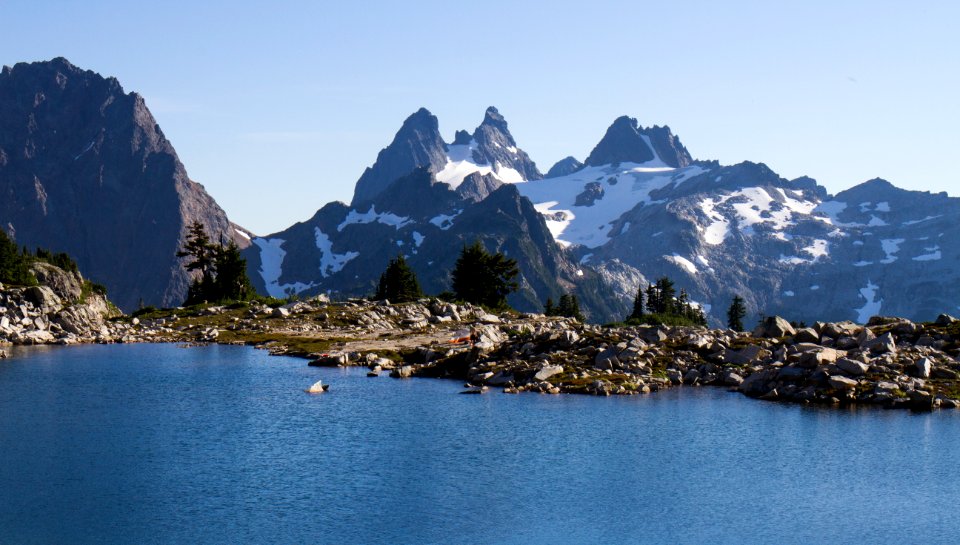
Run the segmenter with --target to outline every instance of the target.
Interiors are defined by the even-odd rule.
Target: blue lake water
[[[367,378],[363,369],[321,369],[245,347],[180,348],[172,345],[123,345],[17,350],[13,360],[0,361],[0,543],[860,543],[956,543],[960,522],[956,453],[960,452],[960,411],[919,414],[879,410],[837,411],[760,402],[714,388],[682,388],[647,396],[602,398],[527,394],[463,396],[458,382],[422,379]],[[332,385],[329,393],[312,397],[302,391],[319,378]]]

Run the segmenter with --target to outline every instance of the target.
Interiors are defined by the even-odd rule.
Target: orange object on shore
[[[471,341],[471,331],[465,329],[454,332],[453,337],[447,342],[454,344],[458,344],[467,343]]]

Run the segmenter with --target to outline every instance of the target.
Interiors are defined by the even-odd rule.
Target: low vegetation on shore
[[[451,378],[465,382],[465,393],[483,393],[497,387],[506,393],[533,392],[550,394],[637,395],[674,387],[719,386],[764,400],[840,406],[868,405],[919,410],[960,406],[960,321],[946,314],[927,324],[877,316],[864,326],[846,322],[797,327],[779,317],[766,318],[752,333],[741,332],[742,310],[735,300],[730,311],[732,328],[712,329],[697,324],[703,315],[681,295],[674,299],[672,282],[665,278],[638,295],[633,314],[625,323],[601,325],[583,323],[574,296],[567,295],[547,314],[520,314],[505,307],[503,297],[510,281],[511,262],[497,261],[505,286],[486,295],[492,305],[484,306],[455,299],[423,298],[400,257],[393,261],[381,280],[380,295],[401,294],[407,302],[392,304],[386,299],[331,302],[325,295],[303,301],[270,299],[228,300],[221,304],[200,303],[173,309],[143,308],[129,317],[121,314],[77,272],[53,266],[45,256],[17,252],[37,285],[0,287],[0,344],[46,344],[155,342],[244,344],[310,360],[310,366],[368,366],[370,376]],[[207,241],[196,248],[213,253],[192,294],[203,293],[203,286],[233,286],[247,298],[245,276],[224,276],[234,259],[227,257],[218,268],[216,257],[228,255]],[[657,323],[657,317],[674,316],[681,325]],[[474,246],[463,249],[479,255],[482,249]]]

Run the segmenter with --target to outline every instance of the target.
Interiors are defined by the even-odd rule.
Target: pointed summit
[[[394,181],[421,167],[426,167],[434,173],[447,163],[446,145],[440,137],[438,119],[425,108],[421,108],[406,119],[389,146],[381,150],[373,166],[367,168],[356,184],[353,205],[369,201],[385,189]]]
[[[513,141],[512,137],[509,132],[507,123],[505,119],[494,106],[489,106],[485,112],[485,115],[480,127],[488,126],[497,130],[504,134],[508,138]]]
[[[476,163],[490,165],[501,180],[511,182],[525,180],[537,180],[543,177],[534,163],[525,152],[517,147],[516,142],[509,131],[507,122],[495,107],[491,106],[486,111],[483,121],[474,132],[473,137],[476,146],[473,150],[472,157]],[[505,172],[509,170],[515,172]]]
[[[646,128],[641,127],[636,119],[624,115],[615,120],[586,160],[586,165],[595,166],[628,162],[640,164],[651,162],[675,168],[687,167],[692,160],[686,149],[667,126]]]
[[[0,72],[0,196],[0,215],[4,227],[16,233],[17,243],[29,247],[42,246],[71,254],[85,275],[106,285],[114,302],[129,312],[141,303],[158,306],[175,306],[184,300],[192,279],[175,255],[186,238],[189,226],[195,221],[202,222],[211,238],[235,239],[240,245],[249,239],[237,233],[224,212],[202,186],[190,180],[171,143],[167,140],[141,96],[125,92],[117,80],[75,66],[61,56],[49,61],[17,64]]]

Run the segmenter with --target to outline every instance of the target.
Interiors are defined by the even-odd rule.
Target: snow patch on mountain
[[[925,218],[917,220],[911,220],[903,222],[903,226],[909,226],[917,224],[931,220],[941,217],[941,215],[937,215],[933,216],[926,216]]]
[[[877,299],[877,294],[879,286],[868,280],[867,285],[859,290],[860,296],[864,298],[866,302],[862,308],[854,309],[858,316],[858,323],[865,324],[873,316],[880,315],[883,299]]]
[[[360,255],[359,252],[349,251],[343,254],[337,254],[332,251],[332,242],[327,234],[322,232],[319,227],[315,227],[315,238],[316,246],[321,252],[320,274],[324,279],[342,270],[345,265],[351,260]]]
[[[282,273],[282,263],[286,253],[282,248],[282,244],[286,241],[278,238],[272,239],[255,238],[252,243],[260,248],[260,255],[261,267],[259,272],[267,287],[268,293],[272,296],[276,297],[275,292],[272,288],[277,288],[278,280]]]
[[[465,177],[473,173],[479,173],[483,175],[490,174],[505,183],[519,183],[524,181],[523,176],[516,169],[496,163],[494,165],[480,164],[476,163],[473,157],[473,153],[478,147],[476,140],[472,139],[468,144],[449,145],[447,152],[447,161],[443,168],[435,175],[438,182],[446,183],[454,190],[463,182]],[[512,153],[516,153],[516,148],[508,148]]]
[[[822,239],[814,239],[810,245],[803,248],[800,251],[811,256],[810,258],[799,257],[795,255],[789,256],[780,255],[779,262],[783,264],[793,265],[810,264],[815,263],[819,258],[829,256],[829,242]]]
[[[809,216],[816,207],[818,203],[802,199],[802,192],[790,191],[791,195],[780,188],[748,187],[713,198],[707,198],[699,203],[699,208],[710,222],[706,227],[696,226],[707,244],[716,245],[721,244],[728,235],[731,221],[735,219],[737,227],[746,235],[755,235],[754,225],[764,224],[774,230],[773,237],[785,241],[792,240],[793,236],[782,231],[795,224],[797,215]],[[728,210],[727,216],[722,212]]]
[[[96,142],[95,140],[92,140],[79,154],[74,157],[74,161],[78,160],[81,157],[85,154],[91,149],[92,149]]]
[[[729,222],[726,217],[716,211],[716,206],[726,201],[728,197],[721,197],[717,199],[706,199],[700,203],[700,209],[711,222],[705,229],[698,225],[697,228],[703,235],[704,240],[707,244],[714,245],[718,245],[722,243],[726,237],[729,231]]]
[[[671,255],[664,255],[663,258],[679,266],[685,270],[692,275],[697,274],[698,270],[694,263],[688,259],[677,254]]]
[[[938,260],[942,259],[942,255],[939,246],[933,246],[935,247],[924,248],[924,251],[929,252],[926,254],[920,255],[912,258],[913,261],[931,261]]]
[[[664,168],[672,168],[664,162],[657,152],[650,137],[645,134],[640,134],[640,137],[652,153],[655,158],[644,163],[644,167],[653,168],[659,167]]]
[[[899,258],[895,255],[900,251],[900,246],[906,239],[882,239],[881,242],[882,249],[887,256],[879,262],[885,264],[890,264],[896,261]]]
[[[453,226],[453,220],[463,211],[462,209],[456,211],[451,214],[440,214],[429,220],[429,224],[430,223],[436,226],[442,230],[447,230]]]
[[[299,293],[314,286],[314,283],[305,284],[300,282],[289,284],[279,284],[279,279],[282,274],[282,264],[286,254],[282,247],[286,240],[278,238],[271,239],[254,238],[252,242],[260,249],[260,256],[261,266],[259,272],[268,293],[271,297],[282,298],[286,297],[293,293]]]
[[[769,192],[766,188],[758,187],[750,187],[731,193],[728,198],[735,200],[733,207],[736,211],[738,216],[738,226],[746,234],[752,234],[754,225],[769,223],[774,230],[780,231],[795,223],[793,219],[794,214],[808,215],[816,208],[817,203],[798,199],[788,196],[781,188],[772,188]]]
[[[377,213],[373,204],[368,211],[364,213],[360,213],[355,210],[351,210],[343,221],[337,227],[337,232],[342,232],[347,225],[358,224],[367,224],[375,222],[394,227],[398,230],[404,226],[413,222],[410,218],[398,216],[389,212]]]
[[[839,214],[843,212],[847,207],[847,203],[839,201],[825,201],[822,202],[814,208],[813,213],[819,213],[826,216],[827,223],[840,227],[849,226],[855,226],[855,224],[845,224],[839,220]]]
[[[804,248],[801,251],[806,253],[812,256],[814,260],[825,257],[829,254],[829,242],[822,239],[815,239],[811,245]]]

